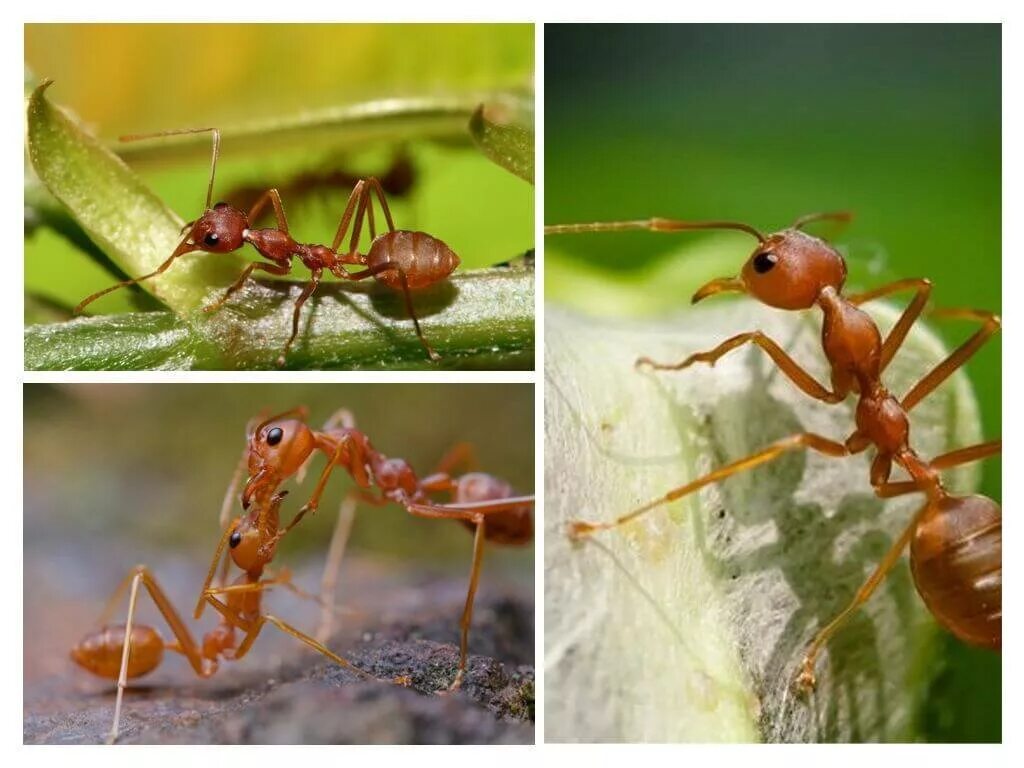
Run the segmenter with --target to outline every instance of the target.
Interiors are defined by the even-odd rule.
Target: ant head
[[[275,486],[298,471],[314,449],[316,440],[312,430],[301,419],[289,418],[275,418],[260,424],[250,436],[248,452],[249,479],[242,493],[242,506],[247,510],[254,494],[268,486]]]
[[[722,278],[709,282],[697,291],[693,298],[694,303],[716,293],[727,291],[746,292],[768,306],[789,310],[808,309],[814,305],[824,288],[829,287],[840,290],[846,278],[846,265],[841,255],[825,242],[794,228],[770,235],[762,239],[744,266],[738,278]]]
[[[260,550],[264,538],[255,521],[255,516],[251,517],[242,517],[237,519],[228,540],[229,551],[232,561],[242,570],[248,572],[259,567],[261,558]]]
[[[754,252],[743,268],[741,278],[746,291],[765,304],[781,309],[798,310],[813,307],[824,287],[831,287],[839,291],[846,279],[846,265],[841,255],[824,241],[795,229],[789,229],[769,236]]]
[[[254,514],[234,520],[228,542],[230,555],[236,566],[247,572],[259,571],[273,558],[276,545],[276,537],[281,501],[289,494],[286,490],[271,496],[267,510],[260,510],[261,514]],[[263,520],[271,521],[263,524],[266,529],[260,528]]]
[[[244,240],[243,232],[249,227],[247,216],[242,212],[223,202],[219,202],[211,208],[207,209],[199,219],[192,223],[187,240],[194,249],[212,253],[227,253],[242,247]]]

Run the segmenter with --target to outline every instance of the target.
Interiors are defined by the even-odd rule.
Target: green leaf
[[[469,129],[475,143],[488,158],[531,184],[534,184],[534,148],[533,111],[523,103],[513,104],[506,101],[482,104],[475,110],[470,121]]]
[[[674,372],[638,372],[633,365],[639,355],[670,362],[713,347],[734,333],[760,329],[783,345],[820,380],[829,381],[821,350],[819,317],[774,311],[743,300],[721,303],[650,321],[596,320],[551,307],[547,309],[545,415],[549,488],[546,507],[547,739],[581,741],[916,741],[931,682],[940,673],[938,628],[914,590],[906,563],[902,563],[818,658],[818,688],[809,700],[793,693],[792,683],[805,647],[814,632],[844,608],[923,501],[918,495],[883,501],[873,495],[869,481],[869,454],[837,459],[797,451],[682,498],[627,525],[573,545],[564,531],[569,520],[609,521],[715,468],[748,455],[782,437],[809,429],[841,441],[853,431],[854,402],[831,407],[808,399],[755,347],[736,350],[715,364]],[[926,457],[980,441],[978,404],[965,376],[958,374],[914,410],[914,445]],[[893,391],[901,392],[946,355],[943,345],[918,323],[886,374]],[[949,487],[965,492],[976,486],[979,466],[968,466],[946,474]],[[867,305],[884,329],[891,326],[897,312],[883,304]]]
[[[434,138],[468,144],[466,124],[482,98],[496,98],[492,93],[446,96],[400,97],[321,109],[227,126],[221,130],[222,137],[235,155],[296,147],[318,146],[323,147],[342,146],[352,149],[365,145],[391,144],[412,139]],[[210,140],[207,134],[182,134],[117,145],[117,154],[134,164],[202,159],[209,156]]]
[[[376,284],[323,284],[303,308],[299,336],[286,362],[289,368],[484,368],[529,369],[533,367],[535,279],[533,269],[490,269],[457,274],[449,282],[415,294],[415,306],[425,334],[442,359],[430,364],[407,316],[401,295]],[[209,317],[200,311],[181,318],[167,312],[135,313],[79,319],[62,324],[30,326],[25,329],[25,367],[31,370],[133,370],[141,368],[212,369],[273,369],[291,329],[294,302],[302,285],[282,282],[253,282],[219,312]]]
[[[73,119],[48,101],[45,94],[52,83],[48,81],[38,87],[28,101],[28,145],[30,159],[40,180],[65,207],[90,238],[128,275],[149,274],[168,258],[181,239],[182,220],[142,183],[132,170],[86,131]],[[201,304],[210,286],[224,282],[241,267],[238,258],[214,259],[191,259],[187,256],[164,274],[145,282],[140,285],[179,313]]]

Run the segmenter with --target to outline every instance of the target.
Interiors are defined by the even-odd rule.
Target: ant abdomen
[[[911,565],[916,586],[923,600],[942,625],[963,641],[973,645],[995,649],[1001,648],[1001,507],[985,496],[973,495],[965,497],[948,496],[926,510],[918,523],[911,545]]]
[[[110,679],[117,679],[120,673],[125,637],[125,625],[109,625],[87,635],[71,649],[71,657],[77,664],[95,675]],[[150,672],[158,666],[162,660],[165,646],[164,640],[156,629],[143,625],[135,624],[132,628],[130,644],[131,652],[128,659],[127,678],[140,677]]]
[[[410,290],[425,287],[449,276],[460,265],[460,259],[444,242],[426,233],[415,231],[398,230],[386,233],[374,240],[366,257],[366,266],[372,269],[388,263],[396,265],[404,271]],[[403,290],[400,274],[394,270],[385,270],[375,275],[378,281],[395,290]]]

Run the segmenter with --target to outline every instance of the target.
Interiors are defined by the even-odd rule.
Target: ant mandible
[[[113,291],[154,277],[166,271],[178,257],[191,252],[231,253],[250,243],[265,260],[248,265],[220,299],[203,308],[208,314],[219,310],[246,282],[256,269],[280,277],[291,273],[294,258],[299,258],[311,274],[310,281],[295,301],[291,334],[276,364],[282,367],[297,335],[302,307],[318,287],[325,270],[342,280],[357,281],[372,277],[389,288],[401,292],[418,338],[432,362],[441,359],[427,341],[414,310],[411,292],[444,280],[460,265],[459,257],[444,242],[424,232],[396,229],[380,182],[372,177],[358,181],[352,190],[331,246],[298,243],[291,237],[278,189],[269,189],[260,197],[247,214],[222,201],[211,205],[221,132],[214,128],[196,128],[120,137],[125,142],[175,135],[211,132],[213,144],[211,170],[204,211],[198,219],[185,225],[187,234],[170,256],[151,273],[121,282],[89,296],[74,308],[76,314],[97,299]],[[256,230],[250,226],[269,202],[273,206],[277,227]],[[389,230],[378,237],[375,229],[372,196],[378,199]],[[364,217],[368,219],[371,243],[366,255],[359,253],[358,248]],[[351,223],[352,229],[348,252],[338,251]],[[344,265],[358,265],[366,268],[355,272],[348,271]]]
[[[870,482],[880,499],[921,492],[927,499],[847,607],[815,635],[800,662],[797,684],[807,691],[815,686],[815,661],[822,647],[851,615],[867,601],[909,545],[912,575],[919,595],[940,624],[965,643],[999,651],[1001,647],[1001,508],[995,501],[981,495],[957,496],[946,490],[939,475],[943,470],[1001,453],[1001,440],[994,440],[926,459],[911,448],[909,412],[967,361],[1001,327],[998,315],[980,310],[946,310],[936,314],[981,322],[981,328],[898,399],[882,383],[882,376],[929,300],[932,282],[924,278],[899,280],[864,293],[843,295],[847,271],[843,256],[826,242],[803,231],[804,225],[818,220],[850,221],[850,213],[834,212],[802,216],[788,228],[767,236],[748,224],[724,221],[693,222],[659,218],[643,220],[548,226],[545,234],[642,230],[662,232],[701,230],[737,230],[755,237],[757,245],[738,276],[714,279],[697,290],[692,303],[723,292],[742,292],[771,307],[796,311],[819,307],[823,313],[822,349],[830,365],[831,387],[822,384],[792,359],[780,345],[759,331],[737,334],[708,351],[695,353],[676,363],[658,363],[644,356],[637,360],[637,368],[678,371],[700,362],[711,365],[728,352],[748,343],[760,347],[798,388],[813,398],[833,405],[856,393],[855,430],[843,443],[811,432],[792,435],[677,488],[609,522],[571,522],[569,534],[576,539],[629,523],[652,510],[736,474],[769,462],[788,451],[809,449],[830,457],[846,457],[873,447],[877,450],[870,469]],[[884,339],[872,318],[858,306],[902,291],[913,291],[913,299]],[[903,469],[910,479],[890,481],[893,464]]]

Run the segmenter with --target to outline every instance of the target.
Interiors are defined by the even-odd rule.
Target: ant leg
[[[320,282],[322,273],[322,269],[314,269],[311,273],[311,277],[310,281],[296,300],[293,315],[292,332],[282,352],[277,361],[278,367],[283,367],[289,350],[297,336],[301,311],[303,305],[316,290]]]
[[[296,516],[280,534],[282,536],[293,528],[307,512],[315,512],[318,508],[320,499],[331,474],[341,458],[343,449],[347,443],[347,439],[342,439],[337,442],[332,453],[328,454],[328,461],[325,466],[310,498],[300,509]]]
[[[593,523],[579,520],[570,523],[569,536],[578,539],[600,530],[606,530],[619,527],[636,519],[656,508],[685,496],[710,484],[774,460],[786,452],[792,450],[809,449],[828,456],[839,457],[849,456],[849,452],[845,445],[813,433],[800,433],[780,440],[745,458],[735,461],[675,489],[652,501],[645,504],[610,522],[604,523]]]
[[[379,180],[373,176],[365,180],[370,188],[376,196],[383,212],[388,228],[389,232],[394,232],[395,228],[392,217],[384,192],[383,188]]]
[[[473,444],[468,442],[459,442],[447,451],[434,469],[434,473],[443,473],[447,474],[457,467],[462,466],[471,471],[477,464],[475,450]]]
[[[248,652],[267,621],[282,631],[301,641],[339,665],[352,671],[368,679],[375,679],[373,675],[357,667],[342,657],[334,653],[313,638],[305,634],[274,616],[268,614],[260,615],[256,620],[251,622],[243,620],[224,603],[211,595],[205,597],[215,609],[231,624],[242,628],[246,635],[242,642],[235,651],[232,658],[236,660],[243,658]]]
[[[339,428],[351,429],[356,427],[354,415],[348,408],[341,408],[334,412],[325,423],[323,427],[323,431],[328,431]]]
[[[356,207],[363,197],[366,184],[365,180],[360,180],[355,184],[347,202],[334,239],[332,243],[331,250],[336,252],[346,233]]]
[[[274,187],[264,192],[252,207],[248,215],[248,222],[255,223],[258,216],[269,200],[272,203],[276,218],[277,228],[287,234],[289,234],[288,226],[281,199],[278,190]]]
[[[941,316],[976,320],[984,323],[980,329],[916,384],[902,399],[901,404],[905,410],[909,411],[934,390],[954,372],[968,361],[1001,327],[1001,318],[993,313],[981,310],[964,310],[954,309],[937,311],[933,314]]]
[[[323,642],[327,640],[333,630],[334,610],[337,581],[343,557],[352,527],[357,503],[357,496],[350,491],[344,498],[340,506],[337,521],[332,535],[321,581],[320,595],[321,613],[320,622],[315,636],[318,641]]]
[[[121,281],[112,286],[91,295],[79,303],[73,310],[73,314],[77,315],[81,313],[86,306],[99,298],[120,288],[133,285],[161,274],[167,270],[178,257],[194,250],[194,245],[188,242],[188,235],[176,248],[170,257],[152,272],[137,278]]]
[[[936,457],[930,461],[931,467],[938,470],[943,470],[989,457],[1000,454],[1002,449],[1001,438],[975,445],[958,449]]]
[[[872,290],[847,297],[852,304],[857,305],[912,288],[915,293],[913,298],[883,342],[880,358],[880,372],[884,371],[906,339],[910,329],[922,313],[929,299],[932,287],[931,280],[920,278],[913,278],[896,281]]]
[[[736,335],[726,340],[710,351],[696,353],[675,364],[659,364],[647,357],[642,357],[637,360],[635,366],[639,368],[646,365],[655,370],[679,370],[684,369],[699,361],[714,366],[718,359],[730,351],[747,343],[755,344],[764,350],[786,376],[800,389],[812,398],[831,404],[840,402],[846,397],[847,391],[831,391],[821,384],[794,360],[774,341],[759,331],[755,331]]]
[[[866,602],[896,564],[910,540],[916,527],[917,518],[928,507],[927,503],[915,516],[868,579],[858,590],[852,601],[821,630],[817,634],[809,645],[800,665],[800,671],[796,683],[805,691],[813,690],[816,682],[814,671],[816,658],[824,644],[839,630],[843,623]]]
[[[138,594],[140,583],[146,589],[177,641],[175,648],[187,658],[194,671],[201,677],[209,677],[217,671],[216,662],[202,657],[200,650],[183,621],[147,567],[139,564],[128,576],[131,586],[128,611],[124,628],[124,639],[118,681],[113,725],[107,743],[113,743],[117,738],[124,691],[127,685],[127,674],[131,651],[131,639]],[[124,592],[124,581],[115,592],[115,598]]]
[[[118,679],[113,720],[110,732],[106,741],[107,745],[115,743],[119,732],[119,723],[124,691],[127,685],[127,672],[130,654],[132,629],[141,574],[137,571],[131,580],[131,590],[129,600],[129,606],[125,624],[121,663]]]
[[[386,262],[358,272],[337,274],[341,278],[356,281],[369,278],[386,271],[393,270],[398,273],[402,286],[402,291],[405,301],[407,311],[414,324],[416,334],[431,361],[437,361],[442,358],[432,349],[423,333],[414,308],[412,297],[405,271],[400,267],[390,262]]]
[[[239,277],[218,300],[202,308],[205,313],[213,313],[220,309],[230,298],[235,293],[240,290],[255,270],[261,270],[272,274],[281,276],[289,274],[291,270],[291,264],[277,264],[265,262],[252,262],[242,272]]]
[[[929,463],[932,469],[941,471],[996,455],[1002,452],[1001,438],[952,451],[933,458]],[[909,480],[881,484],[875,488],[875,494],[881,498],[891,498],[922,490],[916,481]]]
[[[469,632],[472,620],[475,596],[477,591],[483,556],[485,539],[485,516],[478,515],[473,519],[476,524],[469,582],[464,608],[460,620],[460,652],[459,663],[456,675],[448,690],[453,691],[461,687],[467,665]]]
[[[229,560],[224,551],[231,533],[233,525],[226,525],[223,530],[221,538],[216,549],[203,585],[200,591],[199,596],[194,612],[194,618],[198,620],[201,617],[206,605],[206,594],[212,583],[222,556]]]
[[[415,516],[433,519],[449,519],[473,522],[477,516],[510,511],[528,504],[533,504],[536,498],[531,495],[467,503],[445,504],[438,504],[423,502],[399,501],[405,508],[407,512]]]
[[[279,629],[304,643],[339,665],[352,671],[364,678],[371,680],[377,680],[374,675],[356,666],[344,658],[334,653],[321,643],[312,637],[303,633],[285,622],[271,615],[265,615],[260,618],[260,623],[269,622]]]

